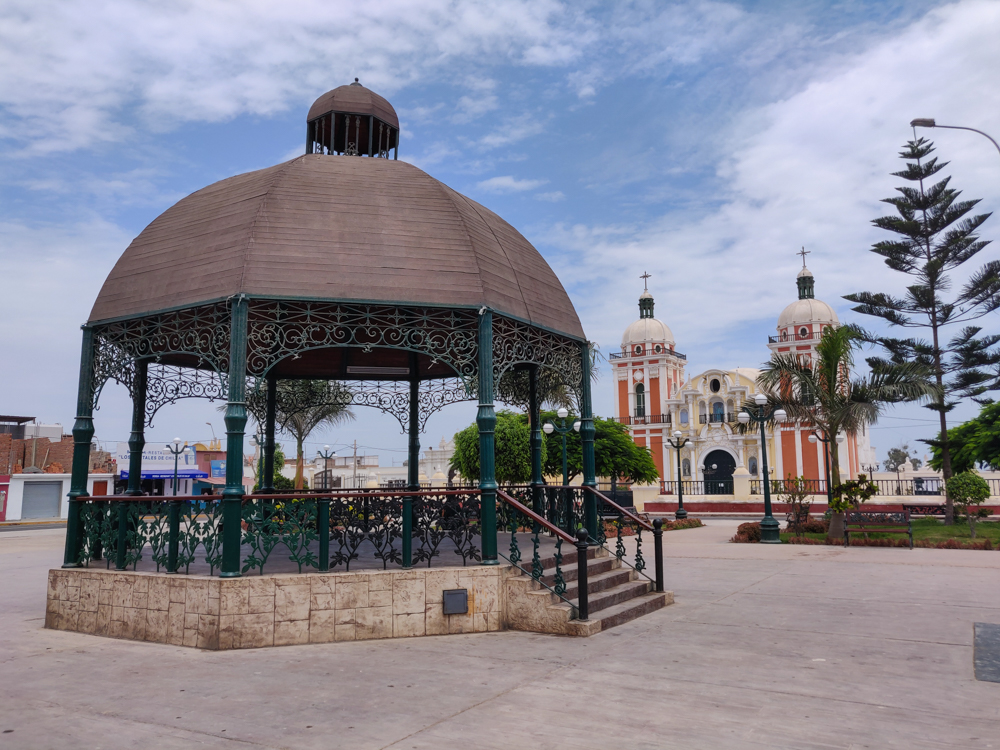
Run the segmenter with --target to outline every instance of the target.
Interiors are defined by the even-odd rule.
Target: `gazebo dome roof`
[[[189,195],[160,215],[132,242],[111,271],[91,311],[90,323],[125,318],[217,301],[241,294],[257,297],[366,302],[443,307],[485,307],[573,337],[585,337],[578,316],[560,281],[536,249],[516,230],[496,214],[407,163],[394,160],[308,154],[273,167],[228,178]]]
[[[340,86],[320,96],[311,106],[307,116],[307,121],[312,121],[321,116],[333,112],[348,112],[352,114],[373,115],[396,128],[399,127],[397,114],[392,106],[386,99],[360,84],[356,78],[354,83]]]

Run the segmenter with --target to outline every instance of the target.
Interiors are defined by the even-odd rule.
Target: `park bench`
[[[790,508],[786,515],[786,523],[788,531],[795,530],[810,519],[810,511],[811,503],[805,504]]]
[[[883,512],[849,511],[845,516],[844,546],[849,547],[850,531],[878,533],[902,533],[908,535],[910,549],[913,549],[913,539],[912,528],[909,509],[901,512]]]

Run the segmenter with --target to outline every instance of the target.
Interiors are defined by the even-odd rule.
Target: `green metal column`
[[[538,398],[538,365],[533,365],[529,372],[529,417],[531,429],[530,445],[532,470],[531,475],[533,512],[544,516],[544,505],[541,487],[544,482],[542,463],[542,432],[540,418],[540,406]]]
[[[241,575],[241,525],[242,517],[244,432],[247,420],[245,393],[248,303],[245,296],[240,295],[232,299],[230,342],[228,402],[225,418],[227,433],[226,474],[226,486],[223,492],[223,552],[220,577],[237,577]]]
[[[408,434],[409,435],[408,454],[407,489],[411,491],[419,491],[419,453],[420,449],[419,434],[419,381],[417,377],[417,355],[410,353],[410,367],[411,375],[409,395]],[[409,569],[412,565],[413,503],[413,497],[405,497],[402,504],[402,547],[403,567]]]
[[[141,478],[142,453],[145,445],[144,432],[147,391],[148,360],[136,360],[132,399],[133,403],[131,432],[128,442],[130,454],[129,459],[129,470],[128,487],[125,494],[131,496],[142,496]]]
[[[87,326],[83,327],[81,360],[78,389],[77,415],[72,432],[74,437],[74,447],[72,463],[71,486],[69,497],[66,535],[63,568],[79,567],[80,546],[83,529],[81,525],[81,505],[89,495],[87,488],[90,463],[91,442],[94,434],[92,414],[93,409],[94,339],[93,330]]]
[[[260,483],[260,492],[265,493],[271,493],[274,489],[273,485],[274,467],[275,441],[276,397],[276,378],[271,372],[266,375],[266,409],[264,430],[263,465]]]
[[[582,375],[580,409],[583,470],[583,486],[597,489],[596,475],[594,445],[595,428],[593,420],[591,386],[591,372],[592,362],[590,346],[585,342],[581,347],[581,363]],[[586,526],[591,539],[596,540],[598,536],[597,496],[592,492],[586,492],[584,509]]]
[[[495,433],[496,419],[494,406],[493,349],[492,310],[484,309],[480,314],[478,332],[478,371],[479,401],[477,418],[480,440],[480,482],[481,504],[482,546],[483,565],[495,565],[499,563],[497,555],[497,529],[495,463]]]

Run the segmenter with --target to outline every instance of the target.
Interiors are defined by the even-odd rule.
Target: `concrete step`
[[[673,592],[652,592],[643,595],[601,610],[595,613],[591,611],[590,620],[598,620],[601,624],[602,631],[638,618],[662,608],[667,605],[673,603]]]
[[[565,569],[568,565],[576,565],[578,554],[574,548],[565,543],[562,558],[562,567]],[[590,547],[587,552],[587,556],[589,560],[593,560],[603,556],[607,556],[607,551],[599,547]],[[555,559],[554,555],[540,557],[542,568],[546,570],[555,568]],[[530,569],[532,561],[532,551],[530,547],[522,553],[522,565]]]
[[[591,614],[595,613],[649,593],[653,584],[645,579],[640,579],[620,584],[588,596],[588,609]],[[571,601],[578,606],[578,600],[574,597]]]
[[[592,567],[588,567],[588,593],[591,598],[596,594],[633,581],[634,574],[632,570],[619,567],[613,568],[596,574]],[[567,586],[565,595],[567,599],[575,601],[578,597],[579,592],[578,579],[574,578]]]
[[[588,560],[588,579],[593,577],[610,571],[620,565],[615,558],[606,557]],[[579,576],[579,568],[576,562],[569,565],[562,565],[563,580],[568,583],[577,580]],[[546,569],[545,573],[542,577],[542,581],[547,585],[554,586],[556,574],[554,564],[553,567]]]

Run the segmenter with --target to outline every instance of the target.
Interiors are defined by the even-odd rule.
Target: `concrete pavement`
[[[714,520],[705,528],[666,533],[667,587],[674,590],[677,604],[586,640],[515,632],[213,652],[43,630],[46,570],[60,562],[63,532],[47,530],[9,532],[0,537],[0,732],[0,748],[248,747],[271,748],[759,748],[1000,748],[1000,684],[974,680],[973,622],[1000,623],[1000,552],[726,544],[738,522]]]

